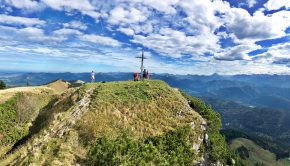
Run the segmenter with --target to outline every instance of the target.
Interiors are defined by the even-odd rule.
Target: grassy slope
[[[94,138],[101,135],[109,135],[112,137],[119,135],[120,133],[127,132],[131,133],[135,138],[141,138],[149,136],[160,135],[171,130],[188,125],[192,122],[196,122],[196,125],[200,124],[201,117],[196,112],[192,111],[188,104],[186,99],[182,96],[180,92],[170,87],[162,81],[147,81],[141,82],[126,81],[122,82],[114,82],[102,84],[97,84],[93,85],[89,84],[86,86],[96,86],[92,98],[91,111],[86,114],[79,123],[80,130],[84,136],[93,134]],[[177,116],[179,112],[181,116]]]
[[[199,138],[202,134],[200,124],[202,120],[201,116],[191,109],[186,100],[178,90],[170,87],[162,81],[151,80],[151,81],[134,82],[132,81],[112,82],[103,84],[87,84],[86,87],[94,87],[94,91],[91,98],[90,111],[83,116],[81,120],[78,121],[77,128],[80,135],[80,139],[86,147],[90,147],[98,138],[105,138],[113,141],[117,138],[125,133],[133,140],[140,141],[147,139],[148,137],[163,136],[170,131],[174,131],[178,128],[189,126],[193,121],[196,127],[190,133],[189,140],[191,147],[195,144],[201,144]]]
[[[68,107],[62,108],[62,102],[56,101],[57,104],[47,111],[53,113],[47,120],[46,127],[41,129],[38,136],[32,137],[28,144],[23,145],[14,154],[7,156],[3,163],[9,163],[16,160],[21,156],[21,160],[15,164],[35,163],[42,164],[58,164],[62,162],[68,165],[73,165],[85,158],[88,151],[94,143],[96,139],[103,137],[113,139],[126,133],[132,139],[138,141],[153,136],[161,136],[180,127],[190,126],[194,122],[194,129],[190,132],[188,140],[192,148],[194,144],[201,144],[199,137],[203,134],[199,124],[203,120],[201,116],[190,108],[186,100],[179,91],[170,87],[162,81],[150,81],[138,82],[129,81],[89,84],[85,85],[75,92],[77,96],[73,94],[59,99]],[[76,120],[76,124],[70,122],[72,117],[70,116],[77,104],[80,96],[88,95],[91,88],[93,91],[89,103],[88,109],[84,108],[80,108],[83,114]],[[58,127],[63,124],[65,124],[66,129],[64,134],[60,137],[50,134],[50,138],[40,136]],[[45,143],[31,153],[30,146],[39,145],[39,142]],[[71,102],[71,106],[67,105]]]
[[[53,83],[46,86],[33,87],[29,87],[13,88],[0,91],[0,144],[1,148],[0,153],[0,157],[4,154],[10,149],[13,144],[28,134],[29,128],[32,124],[31,122],[36,118],[40,110],[47,105],[54,95],[61,93],[67,88],[67,84],[61,81],[57,81]]]
[[[273,165],[278,166],[283,166],[290,165],[290,161],[287,161],[287,159],[276,161],[275,158],[275,154],[274,154],[269,151],[264,149],[257,145],[252,141],[244,138],[237,138],[231,141],[230,148],[233,150],[237,149],[238,147],[242,146],[246,147],[249,152],[249,156],[251,156],[246,160],[251,164],[249,165],[253,165],[258,162],[263,163],[266,165],[271,166]]]

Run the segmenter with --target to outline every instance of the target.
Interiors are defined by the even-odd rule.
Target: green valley
[[[237,139],[233,139],[230,144],[230,148],[234,151],[235,151],[244,159],[248,162],[248,165],[261,165],[263,164],[265,166],[285,166],[290,165],[290,160],[288,159],[281,159],[277,161],[276,159],[276,155],[273,153],[269,151],[264,149],[252,141],[248,139],[242,138],[235,138]],[[238,149],[244,149],[244,152],[241,152],[243,151]],[[248,154],[249,155],[244,155],[244,154]]]

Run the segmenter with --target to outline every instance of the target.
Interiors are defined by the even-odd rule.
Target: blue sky
[[[0,0],[0,71],[71,72],[87,72],[93,70],[97,72],[130,72],[139,71],[140,62],[135,57],[141,54],[141,49],[145,49],[145,54],[148,58],[145,62],[145,66],[149,71],[157,73],[192,74],[210,74],[214,73],[225,74],[257,74],[262,73],[271,74],[275,73],[284,74],[290,74],[290,1],[286,0],[172,0],[65,0]]]

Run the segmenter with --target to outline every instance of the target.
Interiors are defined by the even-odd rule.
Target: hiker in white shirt
[[[93,70],[91,73],[91,82],[95,82],[95,74]]]

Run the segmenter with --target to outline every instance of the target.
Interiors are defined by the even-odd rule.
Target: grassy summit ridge
[[[145,165],[191,165],[202,162],[211,163],[215,163],[219,161],[223,163],[229,162],[231,157],[228,153],[224,140],[219,133],[220,125],[220,117],[200,101],[184,95],[177,89],[172,88],[162,81],[156,80],[147,80],[138,82],[128,81],[101,83],[91,83],[85,84],[79,88],[71,88],[65,91],[47,105],[39,114],[33,123],[29,131],[30,136],[27,141],[19,145],[16,150],[2,158],[0,165],[26,165],[30,164],[43,165],[134,165],[138,164]],[[205,138],[206,132],[209,132],[209,143]],[[208,129],[204,128],[207,121]],[[190,105],[187,100],[191,101]]]
[[[177,128],[186,126],[193,122],[198,126],[201,122],[202,118],[199,114],[191,110],[186,100],[179,91],[170,87],[165,83],[161,81],[149,81],[139,82],[126,81],[122,82],[116,82],[101,84],[94,84],[95,88],[93,93],[89,111],[79,122],[79,126],[84,135],[87,130],[89,135],[93,134],[95,137],[108,134],[112,137],[120,135],[121,133],[128,132],[134,137],[139,138],[143,138],[149,136],[160,135]],[[201,134],[201,131],[197,127],[196,132],[197,137]]]

